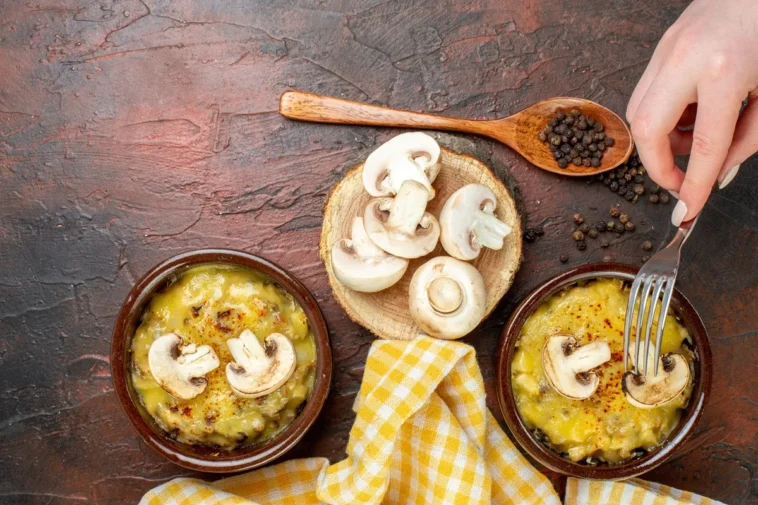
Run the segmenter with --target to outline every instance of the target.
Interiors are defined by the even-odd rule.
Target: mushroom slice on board
[[[482,247],[498,250],[503,247],[504,238],[512,231],[511,226],[499,220],[494,214],[497,203],[496,196],[492,190],[481,184],[470,184],[462,187],[452,194],[446,202],[441,212],[439,221],[441,230],[440,240],[446,252],[457,259],[464,260],[472,260],[479,256]]]
[[[422,184],[412,180],[407,180],[402,184],[396,198],[379,198],[371,200],[364,211],[364,226],[372,242],[387,253],[403,258],[415,258],[423,256],[431,252],[437,245],[439,238],[440,230],[438,221],[432,214],[425,212],[428,192]]]
[[[264,341],[264,346],[251,330],[244,330],[238,338],[227,339],[227,345],[235,361],[227,364],[226,371],[227,380],[235,394],[244,398],[255,398],[272,393],[288,380],[296,369],[296,356],[294,347],[287,337],[279,333],[272,333]]]
[[[555,335],[548,338],[543,348],[542,359],[543,369],[551,387],[560,394],[571,399],[582,400],[590,397],[596,390],[599,384],[599,377],[590,371],[611,359],[610,347],[607,342],[597,341],[579,347],[575,337],[570,335]]]
[[[628,402],[639,408],[650,409],[660,406],[676,398],[686,387],[690,378],[690,370],[688,362],[681,354],[669,353],[660,357],[659,375],[654,375],[654,369],[655,349],[651,345],[647,359],[648,375],[635,374],[631,371],[626,372],[622,379],[622,387]],[[631,343],[629,349],[629,357],[634,367],[636,357],[635,348],[635,343]]]
[[[341,239],[333,246],[331,256],[332,268],[337,279],[345,286],[356,291],[365,292],[377,292],[385,289],[393,285],[401,279],[407,269],[409,260],[388,254],[373,243],[366,232],[362,217],[354,217],[352,223],[351,239]]]
[[[154,340],[148,351],[148,362],[152,376],[163,390],[176,398],[188,400],[200,395],[207,387],[208,381],[205,375],[218,367],[220,362],[214,350],[208,345],[197,346],[194,344],[184,345],[181,337],[173,333],[169,333]]]
[[[411,279],[409,290],[409,299],[410,313],[415,322],[425,332],[440,339],[457,339],[471,332],[484,318],[486,303],[486,291],[482,276],[476,268],[469,264],[450,257],[440,256],[430,260],[418,268]]]
[[[411,132],[396,136],[383,144],[369,155],[364,164],[362,173],[364,186],[367,192],[375,197],[394,196],[399,192],[402,185],[406,180],[413,180],[423,185],[427,190],[427,199],[434,199],[435,192],[432,185],[440,170],[440,147],[432,137],[422,132]]]

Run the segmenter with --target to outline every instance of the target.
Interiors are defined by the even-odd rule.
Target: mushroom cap
[[[424,332],[435,337],[445,339],[457,339],[471,332],[483,320],[486,304],[486,292],[483,278],[476,268],[469,264],[448,256],[440,256],[430,260],[418,268],[411,279],[409,290],[409,301],[410,313],[415,322]]]
[[[474,260],[480,253],[482,246],[497,250],[503,248],[503,238],[511,232],[511,227],[493,215],[497,205],[497,198],[491,189],[481,184],[469,184],[460,188],[451,195],[446,202],[441,212],[439,221],[441,230],[440,240],[446,252],[457,259],[466,260]]]
[[[363,181],[366,191],[374,197],[394,196],[398,192],[403,182],[407,180],[415,180],[424,186],[428,192],[427,196],[429,200],[433,199],[435,193],[432,184],[440,170],[440,148],[437,142],[430,136],[422,132],[411,132],[398,135],[383,144],[369,155],[363,166]]]
[[[189,400],[201,394],[207,388],[208,380],[204,376],[220,365],[219,359],[213,349],[209,345],[196,346],[192,344],[185,346],[181,337],[173,333],[168,333],[154,340],[148,351],[148,363],[151,374],[161,388],[172,396],[180,399]]]
[[[255,398],[272,393],[288,380],[296,369],[296,356],[294,346],[287,337],[279,333],[272,333],[264,340],[265,346],[261,344],[257,336],[251,330],[245,330],[236,338],[227,339],[227,345],[235,361],[227,364],[226,371],[227,380],[233,392],[240,397],[249,398]]]
[[[400,280],[406,271],[409,263],[407,259],[396,257],[388,254],[374,244],[367,234],[361,217],[354,217],[352,224],[351,239],[342,239],[333,246],[331,256],[332,268],[337,279],[345,286],[356,291],[365,292],[377,292],[385,289],[393,285]]]
[[[579,400],[589,398],[596,390],[599,384],[599,379],[597,375],[590,371],[611,359],[610,347],[607,342],[601,341],[592,342],[583,346],[578,346],[575,336],[560,334],[548,338],[543,348],[542,359],[543,369],[548,381],[555,391],[568,398]]]
[[[651,409],[662,405],[674,399],[686,388],[690,378],[690,370],[688,362],[681,354],[669,353],[660,357],[658,375],[653,375],[655,350],[651,345],[647,359],[647,375],[635,374],[631,371],[625,373],[622,379],[622,388],[629,403],[641,409]],[[635,359],[635,343],[630,343],[629,356],[633,364]]]
[[[371,200],[364,211],[364,223],[365,229],[372,242],[387,253],[402,258],[417,258],[430,253],[436,246],[439,239],[440,230],[438,221],[432,214],[425,212],[427,190],[418,182],[409,180],[404,182],[395,198],[379,198]]]

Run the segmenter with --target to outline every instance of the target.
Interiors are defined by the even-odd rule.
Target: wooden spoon
[[[395,109],[298,91],[287,91],[281,95],[279,113],[288,118],[311,122],[433,129],[466,132],[490,137],[507,145],[522,155],[526,160],[540,168],[560,175],[577,176],[593,175],[613,169],[626,161],[632,152],[633,144],[630,130],[620,117],[608,109],[592,101],[569,97],[558,97],[540,101],[521,111],[508,117],[492,120],[470,120]],[[604,152],[600,167],[587,167],[570,164],[564,170],[559,167],[547,145],[539,140],[538,134],[558,110],[567,112],[576,108],[584,114],[604,124],[606,134],[615,140],[615,144]]]

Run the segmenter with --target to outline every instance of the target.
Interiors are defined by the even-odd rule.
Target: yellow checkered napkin
[[[370,351],[361,388],[355,404],[357,415],[347,447],[348,458],[332,466],[323,458],[295,460],[209,484],[195,479],[175,479],[147,493],[140,505],[232,505],[277,504],[308,505],[323,502],[334,504],[472,504],[557,505],[561,502],[547,478],[535,470],[511,443],[485,405],[485,391],[473,348],[463,343],[420,337],[412,341],[375,341]],[[718,503],[689,494],[637,480],[620,483],[593,482],[570,479],[566,497],[566,505],[639,503],[643,504]]]

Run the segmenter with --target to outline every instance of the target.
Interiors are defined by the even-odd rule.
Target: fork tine
[[[645,275],[638,275],[634,280],[630,289],[625,319],[624,338],[624,353],[623,360],[625,373],[628,369],[628,356],[630,341],[630,337],[632,325],[633,313],[637,294]]]
[[[653,282],[657,279],[653,276],[649,276],[645,281],[640,299],[640,304],[638,309],[637,324],[635,335],[635,365],[634,370],[635,374],[639,374],[640,366],[640,335],[642,331],[642,325],[646,307],[647,307],[647,300],[651,290]]]
[[[647,317],[645,333],[645,347],[643,357],[644,360],[643,375],[647,375],[649,350],[654,316],[659,297],[664,285],[665,285],[667,280],[664,276],[657,279],[652,296],[651,305]],[[656,361],[658,352],[656,350]]]
[[[674,288],[674,284],[675,278],[667,278],[666,286],[663,297],[663,300],[659,317],[656,335],[656,352],[654,370],[654,375],[657,375],[659,366],[660,356],[660,351],[666,318],[670,304]]]

